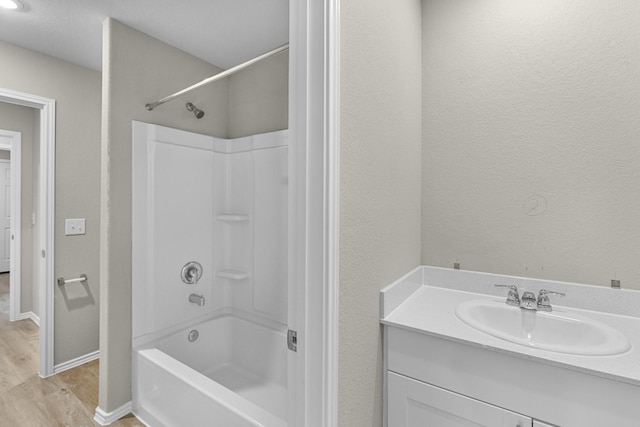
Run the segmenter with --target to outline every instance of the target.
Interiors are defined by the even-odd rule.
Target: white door
[[[0,273],[9,272],[10,268],[10,254],[11,232],[11,206],[10,202],[11,188],[11,169],[9,160],[0,160]]]
[[[455,393],[388,371],[388,427],[395,427],[511,427],[531,427],[533,419],[456,393]]]
[[[558,427],[550,424],[549,424],[536,420],[534,420],[533,423],[533,427]]]

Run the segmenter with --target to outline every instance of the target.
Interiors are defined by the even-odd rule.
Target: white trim
[[[305,426],[307,393],[304,379],[305,369],[305,356],[304,317],[305,302],[304,297],[304,235],[306,231],[304,224],[304,203],[300,203],[305,199],[304,186],[299,184],[304,181],[304,154],[306,147],[303,130],[305,115],[304,106],[306,102],[304,81],[306,77],[305,59],[306,22],[305,1],[289,0],[290,21],[289,66],[289,162],[288,253],[288,328],[298,332],[297,340],[298,344],[297,352],[288,351],[288,395],[289,405],[288,424],[294,426]]]
[[[22,160],[22,151],[21,136],[16,140],[15,138],[10,151],[11,161],[11,213],[12,217],[11,226],[11,233],[12,239],[11,244],[10,287],[13,282],[13,290],[18,292],[13,301],[13,310],[20,310],[20,299],[22,287],[22,278],[21,274],[22,262],[21,250],[22,246],[22,222],[21,197],[22,191],[21,174],[22,168],[21,164]]]
[[[39,239],[42,256],[39,260],[40,280],[39,286],[40,290],[39,310],[41,315],[40,322],[40,352],[39,375],[44,378],[54,374],[54,293],[55,281],[54,267],[55,169],[55,115],[56,107],[55,100],[1,88],[0,89],[0,102],[4,102],[40,109],[40,194],[39,205],[40,234]]]
[[[339,224],[340,208],[339,204],[340,176],[340,31],[340,0],[327,0],[325,23],[327,27],[325,54],[326,67],[325,108],[326,144],[325,159],[325,192],[324,196],[326,217],[325,248],[325,266],[327,280],[325,294],[325,316],[324,357],[326,374],[324,380],[325,400],[323,410],[326,417],[327,426],[338,426],[338,401],[339,305]]]
[[[295,290],[290,293],[289,327],[298,331],[298,354],[289,358],[296,365],[294,381],[288,384],[296,397],[295,408],[289,415],[289,424],[310,427],[337,427],[338,365],[338,289],[339,149],[339,0],[291,0],[290,5],[290,130],[291,134],[290,155],[290,180],[292,200],[290,211],[290,265],[289,280]]]
[[[28,319],[32,320],[38,327],[40,324],[40,320],[38,315],[31,311],[23,313],[20,313],[15,320],[23,320]]]
[[[10,154],[11,180],[11,189],[10,200],[11,218],[10,233],[12,237],[10,244],[10,302],[9,321],[17,321],[20,314],[21,280],[21,267],[22,263],[21,256],[21,172],[21,133],[19,132],[4,130],[0,130],[0,134],[7,136],[11,138],[11,144],[4,144],[0,143],[0,150],[8,150]]]
[[[100,354],[99,350],[95,351],[87,354],[54,366],[53,374],[56,374],[79,366],[99,358]]]
[[[48,104],[44,106],[41,112],[40,147],[40,242],[43,249],[40,267],[40,312],[41,316],[40,341],[40,376],[45,377],[53,375],[54,355],[54,300],[55,278],[54,266],[55,218],[55,101],[50,99]],[[46,317],[43,322],[41,317]]]
[[[100,425],[104,426],[109,425],[126,415],[132,412],[132,402],[130,401],[110,412],[106,412],[99,407],[96,408],[94,417],[94,421]]]

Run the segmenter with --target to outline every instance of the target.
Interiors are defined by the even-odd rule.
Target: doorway
[[[34,108],[39,110],[39,118],[36,122],[39,130],[38,138],[39,160],[37,169],[38,183],[37,210],[35,214],[38,226],[33,261],[36,280],[34,288],[38,291],[37,304],[39,311],[38,319],[40,324],[39,343],[39,375],[44,378],[54,374],[53,341],[53,330],[54,248],[55,155],[55,100],[28,94],[0,88],[0,102]],[[11,243],[14,248],[13,254],[20,253],[19,248],[15,248],[16,244],[20,244],[21,239],[16,234],[20,227],[13,227],[13,233]],[[16,316],[10,320],[17,320],[18,303],[14,300],[10,311]],[[20,270],[11,266],[11,282],[15,285],[15,274]],[[14,298],[19,287],[13,286],[10,292],[10,300]],[[15,189],[16,180],[15,175],[17,168],[12,167],[12,181]],[[20,158],[18,149],[12,151],[11,158],[18,157],[15,162]],[[13,203],[13,212],[14,218],[20,218],[14,213],[21,203]],[[13,149],[13,142],[7,144]],[[13,255],[12,262],[16,261]]]

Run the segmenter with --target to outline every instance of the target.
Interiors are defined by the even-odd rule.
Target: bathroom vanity
[[[567,427],[640,426],[640,292],[429,267],[420,267],[381,291],[381,322],[384,326],[385,422],[388,427],[431,426],[440,427],[478,425],[494,427],[557,426]],[[564,293],[566,297],[559,301],[551,297],[553,311],[544,313],[507,305],[507,291],[493,285],[516,285],[520,293],[537,293],[542,289]]]

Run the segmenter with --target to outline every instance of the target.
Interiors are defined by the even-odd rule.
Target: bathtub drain
[[[199,336],[199,334],[198,330],[192,329],[194,330],[189,331],[188,336],[188,340],[191,342],[193,342],[197,340]]]

